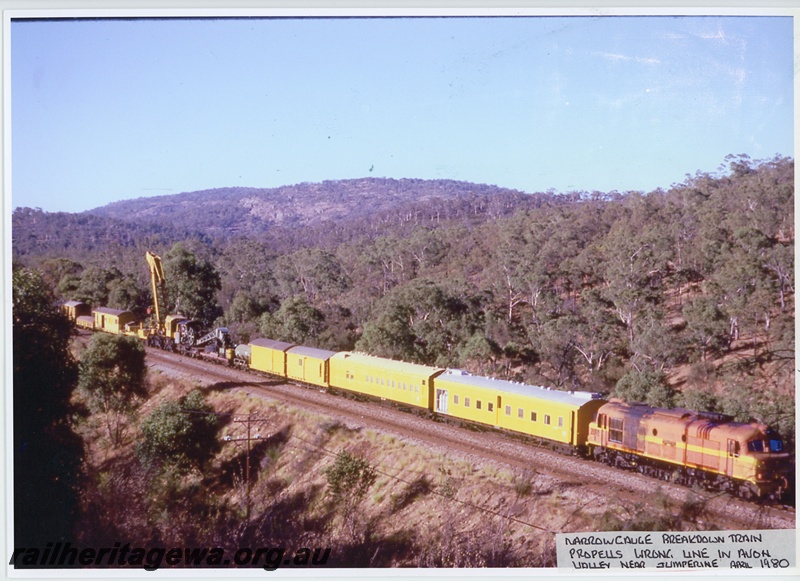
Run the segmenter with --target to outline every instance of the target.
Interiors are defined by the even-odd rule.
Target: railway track
[[[394,434],[447,453],[456,454],[478,465],[493,462],[519,471],[534,470],[540,485],[574,494],[585,502],[595,499],[616,499],[641,505],[658,489],[679,506],[691,496],[694,501],[705,504],[705,513],[730,529],[769,529],[796,528],[795,513],[791,507],[748,503],[727,495],[703,491],[691,491],[687,488],[575,457],[567,457],[520,440],[514,436],[489,430],[478,431],[428,419],[391,407],[334,395],[318,389],[308,389],[286,383],[283,379],[266,377],[149,348],[147,352],[148,365],[168,374],[180,376],[208,385],[221,384],[232,390],[241,390],[253,396],[281,402],[338,419],[350,427],[364,427]]]

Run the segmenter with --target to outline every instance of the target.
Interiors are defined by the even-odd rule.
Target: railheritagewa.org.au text
[[[52,542],[43,547],[22,547],[14,549],[9,564],[18,569],[71,568],[117,568],[140,567],[148,571],[155,571],[162,567],[181,568],[204,567],[260,567],[270,572],[281,567],[318,567],[325,566],[330,556],[331,548],[301,548],[290,550],[284,547],[260,547],[254,548],[242,547],[231,553],[220,547],[133,547],[128,543],[123,544],[119,542],[110,547],[75,547],[70,543]]]

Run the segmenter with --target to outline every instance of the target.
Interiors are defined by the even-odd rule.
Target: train
[[[741,423],[721,414],[680,409],[666,409],[606,398],[595,392],[565,391],[472,374],[465,371],[394,360],[357,352],[336,352],[265,338],[235,346],[226,327],[204,332],[197,322],[178,315],[168,315],[159,329],[136,323],[132,313],[70,301],[61,307],[79,328],[137,337],[152,346],[245,369],[311,387],[336,390],[393,403],[405,408],[512,433],[563,453],[592,459],[623,469],[634,470],[653,477],[729,493],[742,499],[781,499],[788,489],[792,456],[785,450],[781,437],[769,427],[758,422]]]

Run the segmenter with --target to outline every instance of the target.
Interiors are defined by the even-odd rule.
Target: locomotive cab
[[[776,432],[762,425],[757,425],[758,432],[747,439],[743,448],[742,455],[750,459],[750,470],[746,479],[753,485],[759,496],[769,495],[778,497],[788,488],[789,458],[789,453],[785,451],[782,439]]]

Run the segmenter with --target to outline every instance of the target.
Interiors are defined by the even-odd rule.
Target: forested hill
[[[437,208],[441,211],[454,205],[467,208],[471,205],[485,209],[487,202],[499,207],[510,205],[514,207],[530,198],[521,192],[495,186],[448,180],[364,178],[358,179],[304,183],[268,189],[260,188],[231,187],[122,201],[91,210],[86,214],[134,222],[146,222],[154,224],[172,224],[219,238],[234,235],[258,235],[276,226],[291,227],[309,226],[328,221],[357,220],[423,209]]]
[[[441,181],[369,179],[305,184],[272,190],[227,189],[124,202],[83,214],[54,214],[28,209],[15,210],[12,227],[14,263],[38,270],[60,300],[76,300],[128,310],[143,318],[151,301],[144,250],[163,255],[170,309],[229,329],[241,343],[260,336],[337,351],[351,350],[566,389],[592,389],[631,401],[723,412],[741,419],[755,417],[787,434],[794,434],[794,161],[788,157],[754,162],[745,156],[730,156],[726,173],[690,175],[683,183],[646,193],[526,194],[490,186]]]

